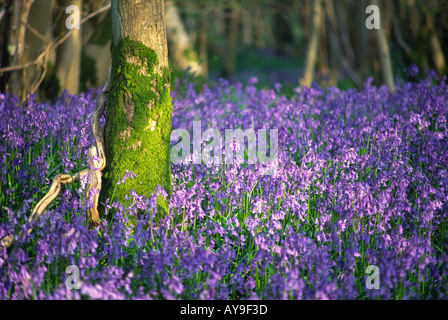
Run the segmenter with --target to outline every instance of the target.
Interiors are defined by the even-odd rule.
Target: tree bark
[[[166,26],[169,50],[169,53],[173,60],[174,64],[185,70],[189,69],[190,73],[203,76],[204,75],[204,71],[199,61],[198,54],[187,32],[186,31],[178,10],[175,4],[170,0],[165,0]]]
[[[165,22],[164,0],[138,1],[112,0],[112,41],[111,45],[112,61],[112,75],[107,108],[105,129],[106,163],[102,190],[100,196],[100,203],[107,200],[120,201],[124,206],[130,202],[125,197],[131,190],[148,198],[160,184],[168,195],[165,199],[159,195],[157,199],[158,217],[165,215],[169,208],[169,196],[172,192],[170,162],[170,141],[172,105],[170,95],[170,71],[168,67],[168,55]],[[129,178],[124,183],[119,183],[128,170],[136,175],[135,179]]]
[[[380,57],[383,80],[389,89],[390,92],[393,92],[395,90],[394,79],[390,54],[389,47],[387,39],[382,21],[384,19],[380,18],[380,29],[373,29],[375,36],[376,42]],[[379,4],[377,0],[370,0],[370,3],[379,7]]]
[[[322,11],[321,0],[313,0],[313,4],[311,26],[311,33],[309,39],[305,63],[304,73],[303,77],[300,82],[302,86],[311,86],[314,76],[314,71],[317,58],[318,49],[319,41],[320,26]]]

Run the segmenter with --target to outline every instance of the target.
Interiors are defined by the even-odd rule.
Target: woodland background
[[[448,49],[448,2],[443,0],[403,0],[383,1],[351,0],[222,0],[218,1],[196,0],[165,0],[170,61],[174,78],[183,78],[186,69],[195,74],[198,85],[224,77],[234,81],[244,81],[250,76],[257,76],[259,88],[281,82],[285,93],[299,84],[310,86],[313,80],[322,86],[336,86],[340,88],[361,87],[368,77],[373,76],[376,84],[386,83],[387,73],[394,78],[403,74],[406,67],[415,63],[423,76],[426,69],[435,69],[439,75],[446,73],[446,53]],[[110,61],[111,21],[109,0],[35,0],[7,1],[0,1],[0,92],[10,92],[24,101],[29,93],[34,93],[37,99],[43,101],[57,97],[66,88],[72,95],[103,84]],[[380,7],[382,27],[380,36],[384,37],[391,71],[384,67],[375,32],[365,27],[367,5],[376,3]],[[80,29],[68,30],[65,23],[70,14],[64,10],[69,4],[82,8]]]

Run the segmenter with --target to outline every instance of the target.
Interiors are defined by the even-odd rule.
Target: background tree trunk
[[[389,47],[384,28],[382,21],[383,21],[381,14],[380,23],[380,29],[372,29],[372,32],[374,32],[377,46],[379,52],[381,63],[381,67],[383,78],[384,83],[388,86],[390,92],[393,92],[395,88],[394,79],[390,54]],[[379,4],[377,0],[370,0],[370,3],[379,7]]]
[[[253,42],[253,29],[252,16],[250,10],[250,6],[249,8],[245,8],[245,10],[241,10],[242,35],[242,44],[246,47],[248,48],[252,46]],[[249,3],[248,6],[250,5]]]
[[[412,51],[408,44],[405,41],[402,34],[400,24],[399,17],[397,13],[396,7],[392,3],[391,5],[392,15],[391,20],[392,18],[393,33],[396,40],[398,44],[405,54],[408,60],[412,58]]]
[[[86,81],[89,86],[97,87],[103,85],[107,75],[111,62],[112,64],[110,51],[111,41],[111,30],[110,11],[106,11],[85,22],[82,26],[82,53],[89,59],[93,60],[95,66],[94,70],[86,68],[82,62],[81,69],[81,86],[83,81]],[[110,4],[110,0],[105,0],[101,1],[95,0],[84,0],[84,7],[88,6],[89,12],[94,12],[105,6]],[[85,80],[86,76],[90,77],[87,81]]]
[[[265,29],[263,21],[263,13],[260,7],[258,6],[254,8],[254,27],[253,25],[254,31],[254,36],[255,44],[258,49],[262,49],[266,47],[265,34]]]
[[[199,51],[199,59],[202,69],[202,76],[208,77],[208,34],[209,22],[208,7],[204,5],[203,8],[204,13],[200,16],[200,26],[198,43]]]
[[[164,10],[164,0],[139,1],[112,0],[112,42],[111,46],[112,60],[112,72],[106,117],[105,131],[106,165],[100,201],[105,202],[108,198],[126,205],[125,195],[131,190],[148,198],[158,185],[161,185],[169,196],[172,192],[170,163],[170,141],[172,105],[170,95],[170,72],[168,66],[168,57]],[[169,198],[157,197],[158,216],[167,214]],[[128,179],[123,183],[117,184],[125,174],[127,169],[137,177]]]
[[[204,72],[199,60],[198,54],[186,30],[182,21],[177,6],[170,0],[165,0],[166,26],[169,49],[169,54],[172,58],[174,64],[184,70],[188,68],[190,73],[203,76]]]
[[[107,74],[107,73],[112,61],[111,62],[110,47],[111,43],[109,40],[106,45],[97,44],[95,43],[89,44],[84,47],[84,51],[86,55],[95,61],[95,67],[96,77],[97,83],[91,85],[98,86],[103,84]]]
[[[446,70],[446,63],[445,58],[441,44],[437,33],[435,29],[433,13],[427,9],[426,9],[424,13],[427,27],[429,32],[429,45],[434,66],[440,77]]]
[[[355,48],[356,52],[355,57],[355,66],[364,77],[368,72],[368,66],[370,62],[367,58],[367,54],[369,50],[368,45],[369,35],[368,30],[365,26],[366,15],[365,12],[367,5],[367,0],[358,0],[355,5],[356,7],[356,15],[354,18],[356,22],[354,26],[357,30],[356,35],[356,44]]]
[[[26,62],[35,60],[52,41],[51,27],[53,22],[52,15],[55,2],[54,0],[35,0],[31,8],[28,20],[28,28],[25,35],[25,46],[21,61]],[[47,66],[45,65],[47,61],[43,61],[44,65],[40,66],[36,65],[31,66],[23,70],[23,87],[28,88],[35,89],[35,85],[37,85],[43,73],[46,73]]]
[[[228,6],[225,10],[225,18],[226,40],[226,45],[224,50],[223,65],[223,76],[226,78],[230,78],[235,75],[236,69],[236,60],[238,32],[239,27],[238,23],[239,11],[237,4],[231,1]]]
[[[303,77],[300,82],[302,86],[311,86],[314,76],[314,71],[317,58],[318,49],[319,43],[319,31],[321,20],[322,11],[321,0],[313,0],[313,4],[311,26],[311,33],[309,39],[305,63],[304,73]]]
[[[7,45],[3,48],[2,61],[2,66],[15,66],[23,63],[23,55],[25,44],[25,38],[26,26],[31,6],[34,0],[26,0],[20,1],[16,0],[8,2],[6,9],[6,22],[5,35],[4,39]],[[22,70],[15,70],[6,75],[2,75],[1,88],[3,91],[7,91],[16,96],[22,103],[29,92],[30,87],[24,87]]]
[[[325,8],[326,16],[328,19],[329,25],[327,29],[328,31],[328,38],[330,42],[332,55],[337,58],[338,64],[333,63],[333,65],[340,65],[345,73],[350,77],[353,82],[358,88],[362,87],[362,78],[356,71],[352,65],[350,60],[345,56],[340,44],[338,33],[340,34],[339,25],[339,21],[336,16],[334,8],[333,0],[325,0]],[[335,73],[332,73],[332,77],[334,77]]]
[[[2,58],[2,66],[6,66],[17,65],[19,62],[17,47],[20,16],[20,3],[17,1],[7,2],[5,13],[5,24],[3,33]],[[14,71],[1,74],[1,85],[0,90],[4,92],[8,91],[12,94],[19,96],[19,71]]]
[[[55,73],[60,82],[61,90],[67,89],[70,94],[77,94],[79,91],[80,75],[82,40],[81,32],[82,28],[77,29],[73,29],[71,34],[66,41],[59,46],[57,51],[57,55]],[[70,5],[77,5],[81,13],[82,7],[82,0],[65,0],[59,3],[64,9],[64,13],[66,7]],[[61,33],[69,32],[68,31],[65,24],[68,14],[64,14],[59,24],[59,29]]]
[[[329,71],[328,53],[327,44],[327,37],[326,26],[325,11],[321,14],[320,31],[319,29],[320,34],[319,49],[320,71],[321,75],[327,80],[328,83]]]

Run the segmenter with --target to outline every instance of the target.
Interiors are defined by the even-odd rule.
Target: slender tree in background
[[[20,41],[19,36],[20,6],[20,1],[13,1],[6,4],[4,15],[4,27],[2,37],[2,44],[1,48],[2,52],[2,58],[1,62],[2,66],[17,65],[20,59],[20,50],[18,50]],[[19,71],[12,71],[6,74],[2,74],[0,88],[3,91],[8,91],[12,94],[19,95],[17,94],[20,90],[19,79],[20,74]]]
[[[198,44],[199,60],[201,64],[202,68],[202,75],[207,78],[209,74],[208,59],[208,44],[209,46],[208,37],[208,32],[210,25],[210,13],[209,15],[210,7],[206,4],[202,4],[201,9],[202,9],[202,13],[200,16],[199,33]]]
[[[28,17],[33,0],[17,0],[7,2],[6,7],[6,22],[4,30],[4,36],[3,41],[5,45],[2,46],[2,66],[17,66],[24,63],[23,55],[25,43],[26,24],[22,21],[28,21]],[[0,89],[15,95],[24,102],[24,98],[29,92],[30,88],[24,87],[23,74],[22,68],[18,68],[10,71],[10,73],[4,76],[2,74]]]
[[[233,0],[228,3],[228,4],[224,11],[225,17],[225,23],[226,45],[224,50],[223,63],[223,76],[229,78],[234,76],[236,71],[236,60],[237,46],[239,23],[239,11],[238,4]]]
[[[166,21],[169,50],[172,66],[190,67],[193,72],[199,64],[201,75],[232,77],[237,73],[236,54],[240,45],[244,45],[244,50],[263,50],[259,62],[263,62],[265,57],[273,52],[285,52],[281,59],[286,62],[288,58],[305,60],[302,83],[310,85],[312,81],[323,81],[330,73],[331,83],[354,85],[360,88],[368,76],[375,76],[377,85],[385,83],[392,87],[394,73],[399,73],[406,66],[416,63],[421,71],[434,67],[441,76],[447,72],[445,55],[448,49],[448,8],[446,0],[412,0],[378,1],[382,6],[381,10],[382,30],[369,30],[364,27],[369,0],[236,0],[216,1],[194,0],[166,0]],[[102,83],[111,61],[107,42],[110,38],[110,16],[101,21],[109,7],[110,0],[0,0],[0,91],[15,94],[22,103],[30,92],[35,93],[38,100],[55,97],[59,91],[55,81],[59,76],[61,88],[74,93]],[[65,12],[66,6],[74,4],[80,7],[82,22],[80,30],[68,30],[64,24],[70,14]],[[321,2],[321,23],[312,23],[316,20],[316,5]],[[207,54],[211,63],[207,71]],[[313,74],[316,67],[320,70],[318,75]],[[182,7],[182,21],[178,15]],[[327,60],[331,65],[328,71],[326,65]],[[313,26],[319,26],[317,34]],[[250,69],[249,64],[240,67]],[[55,25],[59,20],[61,27]]]
[[[442,47],[435,27],[434,20],[434,16],[433,11],[426,7],[425,8],[424,12],[426,27],[429,33],[429,45],[431,52],[432,58],[435,68],[439,75],[442,75],[446,70],[446,63]],[[435,7],[437,4],[433,1],[429,1],[429,5]]]
[[[111,4],[112,16],[112,75],[106,115],[106,122],[104,131],[106,151],[106,165],[100,197],[101,202],[109,198],[127,204],[125,197],[131,189],[140,195],[149,197],[159,184],[169,196],[172,192],[170,164],[170,141],[172,105],[170,95],[170,72],[168,68],[168,57],[164,10],[164,0],[139,1],[113,0]],[[168,197],[164,200],[160,195],[157,200],[159,215],[164,215],[168,210]],[[129,178],[123,183],[117,184],[126,174],[127,170],[135,174],[136,178]]]
[[[314,77],[314,71],[317,59],[319,40],[320,27],[321,23],[322,7],[321,0],[313,0],[312,16],[311,23],[311,33],[309,37],[308,46],[306,56],[304,72],[303,78],[300,81],[301,85],[310,87]]]
[[[111,31],[110,12],[109,10],[89,20],[82,26],[83,52],[86,58],[93,60],[95,68],[86,68],[83,64],[81,67],[81,82],[85,81],[85,86],[88,87],[92,86],[97,87],[103,84],[103,82],[107,75],[111,62],[110,47],[111,43],[111,39],[110,35]],[[110,5],[110,0],[104,0],[100,1],[96,0],[84,0],[84,3],[88,5],[89,12],[94,12],[107,5]]]
[[[60,82],[60,86],[72,94],[77,94],[79,90],[81,59],[82,39],[81,32],[82,28],[77,29],[73,29],[73,32],[65,42],[61,44],[57,51],[56,75]],[[58,3],[64,8],[70,5],[74,5],[82,9],[82,0],[63,0]],[[65,19],[61,19],[59,26],[61,33],[65,33],[66,29]]]
[[[393,72],[391,59],[390,55],[389,46],[382,21],[381,14],[380,17],[380,29],[372,29],[372,32],[374,32],[376,42],[380,57],[381,63],[381,68],[384,82],[388,87],[390,92],[393,92],[395,89]],[[377,0],[370,0],[370,4],[379,7],[379,4]]]
[[[23,63],[37,59],[38,57],[52,41],[51,28],[53,20],[52,16],[55,0],[35,0],[31,7],[28,19],[28,23],[25,35],[25,44],[22,59]],[[35,92],[37,88],[45,75],[49,57],[46,57],[41,64],[33,65],[23,69],[22,79],[23,88],[29,88],[29,90],[24,90],[21,94],[21,101],[25,100],[27,91]]]
[[[391,6],[392,13],[391,16],[393,29],[393,33],[396,40],[398,44],[403,51],[407,58],[407,59],[411,59],[412,57],[412,51],[408,44],[406,42],[403,37],[398,14],[397,13],[396,6],[392,1]]]
[[[354,18],[354,26],[357,30],[356,36],[355,47],[356,52],[354,64],[357,70],[363,75],[368,73],[368,67],[371,62],[368,58],[369,49],[368,45],[369,39],[369,30],[365,26],[366,15],[365,12],[367,5],[367,0],[359,0],[355,3],[356,9],[356,15]]]
[[[200,63],[198,54],[188,34],[185,29],[177,7],[174,2],[170,0],[165,0],[166,24],[167,34],[169,49],[169,53],[173,61],[174,65],[178,65],[182,69],[186,70],[188,68],[190,72],[202,76],[205,74],[205,70]]]

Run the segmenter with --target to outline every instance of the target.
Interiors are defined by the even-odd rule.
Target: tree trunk
[[[261,7],[257,6],[254,9],[254,36],[255,44],[258,49],[262,49],[266,47],[265,34],[265,29],[263,21],[263,15]]]
[[[304,40],[309,43],[310,33],[310,27],[312,23],[312,5],[311,1],[314,1],[312,0],[304,0],[303,4],[304,8],[302,16],[303,18],[303,25],[305,37]]]
[[[208,8],[205,6],[201,8],[205,11],[200,18],[200,22],[199,39],[198,43],[199,51],[199,58],[202,68],[202,74],[204,77],[208,77],[208,34],[209,22]]]
[[[309,39],[307,51],[306,58],[305,62],[304,75],[300,82],[304,86],[311,86],[314,76],[314,70],[317,58],[318,49],[319,41],[319,31],[322,13],[321,0],[313,0],[312,18],[311,27],[311,33]]]
[[[446,70],[446,65],[445,58],[441,44],[439,38],[435,29],[433,13],[427,9],[425,11],[425,18],[427,26],[429,33],[429,45],[431,52],[433,62],[436,70],[440,77]]]
[[[19,23],[20,19],[20,4],[18,1],[8,2],[5,13],[5,26],[3,32],[2,55],[1,67],[15,65],[19,64],[18,45]],[[10,72],[2,73],[0,79],[1,83],[0,88],[1,92],[8,92],[19,97],[20,88],[19,79],[20,71],[12,71]]]
[[[367,5],[366,0],[360,0],[356,2],[356,15],[354,18],[356,21],[355,27],[356,33],[355,57],[355,61],[354,65],[361,75],[365,76],[368,72],[368,66],[371,60],[367,59],[369,35],[368,30],[365,26],[365,22],[366,18],[365,12]]]
[[[325,23],[326,25],[325,18],[325,12],[324,10],[321,16],[320,37],[320,42],[319,40],[320,46],[319,51],[320,67],[320,71],[323,77],[327,80],[328,80],[329,71],[328,52],[327,45],[326,28]]]
[[[225,11],[225,18],[226,40],[226,46],[224,50],[223,65],[223,76],[226,78],[230,78],[234,76],[236,71],[236,45],[238,37],[238,21],[239,11],[236,3],[231,1]]]
[[[82,45],[81,26],[79,29],[67,30],[65,23],[68,15],[64,14],[59,24],[61,33],[73,31],[66,41],[59,46],[57,50],[57,57],[55,71],[56,75],[60,82],[61,90],[67,89],[70,94],[77,94],[79,91],[80,75],[81,55]],[[82,6],[82,0],[66,0],[61,3],[64,7],[64,12],[66,7],[70,5],[76,5],[81,12]]]
[[[23,63],[23,54],[25,43],[26,24],[28,20],[29,13],[33,0],[27,0],[19,1],[15,0],[8,3],[6,10],[6,23],[8,27],[4,29],[6,34],[5,37],[6,46],[3,50],[2,59],[3,66],[15,66]],[[6,76],[2,74],[1,89],[14,95],[23,102],[30,89],[23,86],[23,70],[16,70],[8,73]],[[21,23],[22,21],[26,23]]]
[[[36,0],[33,4],[30,11],[28,22],[29,28],[26,32],[25,37],[25,46],[22,58],[23,62],[34,61],[52,41],[51,29],[52,23],[52,11],[55,1],[53,0]],[[42,65],[43,71],[39,65],[33,65],[23,70],[23,87],[33,89],[35,83],[39,82],[43,72],[46,72],[46,65]]]
[[[393,33],[397,42],[405,54],[408,59],[412,59],[412,51],[408,44],[405,41],[402,34],[400,24],[400,20],[399,15],[396,15],[397,11],[393,4],[391,4],[392,16],[391,20],[392,18]]]
[[[382,73],[384,82],[388,87],[390,92],[393,92],[395,88],[394,85],[394,79],[391,60],[390,54],[389,47],[384,29],[383,23],[382,22],[383,18],[380,18],[380,29],[372,29],[373,33],[374,31],[377,46],[380,56]],[[370,0],[370,3],[379,7],[379,4],[377,0]]]
[[[187,32],[186,31],[178,10],[175,4],[170,0],[165,0],[166,23],[166,27],[169,49],[169,53],[173,60],[174,64],[184,70],[189,68],[189,72],[198,75],[204,75],[203,69],[199,62],[198,54]]]
[[[139,1],[113,0],[111,4],[112,22],[112,41],[111,45],[112,61],[112,73],[106,117],[105,132],[106,166],[104,172],[103,185],[100,196],[100,203],[107,200],[120,201],[124,206],[130,202],[124,199],[130,190],[148,198],[160,184],[168,195],[165,200],[161,195],[157,199],[158,217],[165,215],[169,208],[169,196],[172,192],[170,162],[170,141],[172,105],[170,95],[170,71],[168,65],[168,56],[164,10],[164,0]],[[125,175],[127,170],[135,174],[136,178],[129,178],[125,182],[118,184]]]
[[[421,24],[420,11],[416,2],[416,0],[407,0],[407,4],[409,7],[409,17],[410,21],[409,26],[411,30],[414,40],[415,41],[417,42],[420,35]]]
[[[253,42],[253,26],[251,13],[247,9],[241,11],[242,33],[242,42],[245,47],[249,48],[252,46]]]
[[[106,45],[102,45],[94,43],[88,44],[84,47],[84,51],[87,56],[95,61],[95,66],[96,70],[95,76],[97,83],[92,83],[92,85],[96,87],[102,85],[107,75],[108,70],[111,64],[110,45],[110,40]]]
[[[352,66],[351,61],[346,58],[341,47],[338,35],[339,27],[339,21],[336,17],[333,0],[325,0],[326,17],[328,18],[329,26],[327,29],[328,31],[328,37],[330,41],[331,47],[331,51],[334,57],[336,57],[339,63],[342,68],[348,75],[358,88],[362,87],[362,79],[361,77]]]

